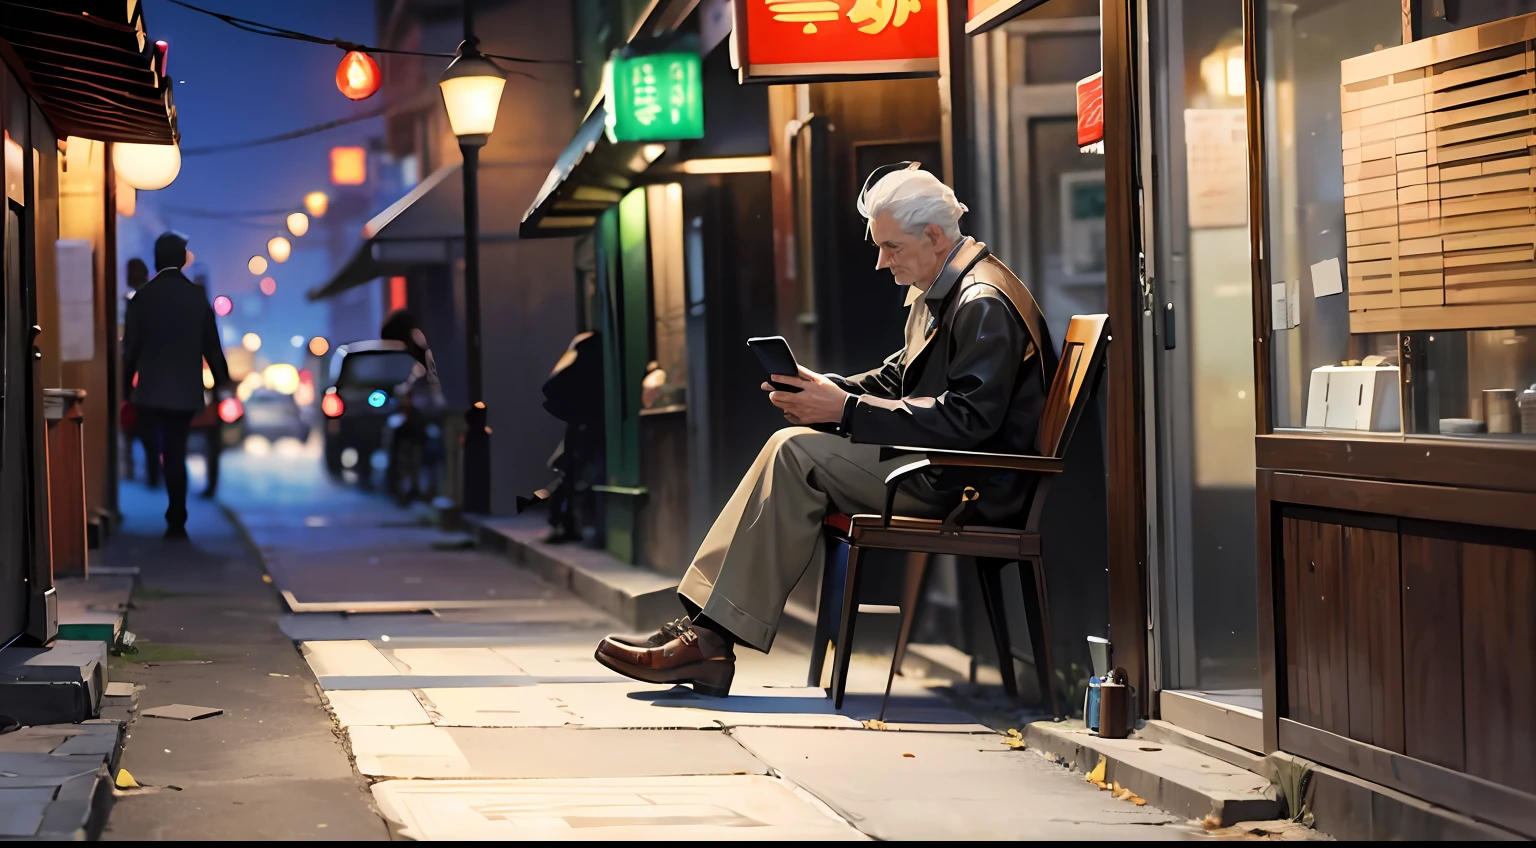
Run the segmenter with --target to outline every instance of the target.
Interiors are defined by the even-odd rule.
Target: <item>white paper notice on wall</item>
[[[1311,274],[1314,298],[1320,298],[1325,296],[1343,293],[1343,282],[1338,257],[1334,257],[1311,265]]]
[[[1300,320],[1300,295],[1299,290],[1300,280],[1292,280],[1287,282],[1288,321],[1288,328],[1295,328],[1299,326]]]
[[[90,361],[95,355],[94,284],[94,262],[91,242],[84,240],[59,240],[56,244],[56,281],[59,305],[58,312],[59,323],[58,328],[61,360],[67,362]]]
[[[1278,331],[1289,329],[1289,316],[1290,312],[1288,291],[1289,287],[1285,281],[1272,283],[1271,314],[1272,330]]]

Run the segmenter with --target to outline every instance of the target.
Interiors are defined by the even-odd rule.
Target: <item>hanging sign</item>
[[[1076,86],[1077,102],[1077,140],[1081,153],[1103,153],[1104,128],[1103,80],[1101,71],[1078,82]]]
[[[1001,25],[1014,17],[1042,4],[1046,0],[967,0],[967,17],[966,32],[970,35],[988,31]]]
[[[608,94],[606,126],[609,139],[614,142],[659,142],[703,138],[704,132],[701,60],[696,50],[673,50],[643,55],[628,55],[623,51],[616,52],[605,67],[605,83]]]
[[[743,82],[787,83],[939,76],[939,19],[945,5],[939,0],[735,0],[734,52]]]

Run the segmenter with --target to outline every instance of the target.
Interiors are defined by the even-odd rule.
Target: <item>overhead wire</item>
[[[453,59],[456,54],[405,50],[367,45],[336,38],[327,38],[251,20],[203,8],[181,0],[168,0],[174,4],[213,17],[229,25],[250,33],[336,47],[346,51]],[[490,58],[516,63],[537,64],[573,64],[571,60],[554,60],[536,59],[498,54],[483,54]],[[515,70],[507,72],[534,79],[538,79],[530,74]]]

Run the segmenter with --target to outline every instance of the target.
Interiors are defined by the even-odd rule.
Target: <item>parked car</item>
[[[293,438],[302,442],[309,438],[310,426],[304,421],[299,407],[292,396],[267,389],[261,389],[251,394],[244,404],[244,415],[241,421],[243,428],[243,436],[260,436],[274,442],[283,438]]]
[[[384,449],[386,432],[391,416],[400,408],[394,389],[407,380],[417,363],[401,342],[374,340],[349,343],[337,349],[331,364],[332,382],[321,397],[321,409],[326,418],[324,440],[326,469],[338,479],[348,470],[355,471],[364,486],[372,485],[375,454]]]

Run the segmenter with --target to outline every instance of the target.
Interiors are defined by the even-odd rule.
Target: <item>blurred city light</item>
[[[218,416],[223,423],[230,424],[234,423],[242,417],[243,413],[243,405],[237,398],[224,398],[218,405]]]
[[[112,148],[113,166],[117,177],[132,188],[139,190],[156,190],[164,188],[172,183],[179,173],[181,162],[179,147],[175,144],[163,145],[159,144],[113,143]]]
[[[248,261],[248,270],[254,275],[260,276],[265,273],[268,267],[268,263],[266,258],[260,255],[253,255]]]
[[[360,185],[366,182],[367,165],[365,148],[357,146],[346,146],[344,147],[333,147],[330,152],[330,171],[332,185]]]
[[[260,373],[251,372],[239,384],[237,388],[236,395],[242,402],[248,401],[254,392],[264,387],[264,381]]]
[[[204,388],[207,390],[212,390],[215,386],[215,380],[212,371],[208,367],[204,367],[202,373],[202,377]]]
[[[350,100],[358,101],[366,99],[376,93],[380,86],[381,74],[379,67],[373,59],[365,53],[354,50],[346,53],[337,67],[335,80],[339,91]]]
[[[304,337],[301,335],[295,335],[290,338],[290,344],[295,348],[302,348],[304,345]]]
[[[301,380],[293,395],[296,404],[300,406],[308,406],[313,404],[315,396],[315,390],[312,382],[306,382]]]
[[[308,347],[311,354],[317,356],[324,356],[329,349],[329,343],[324,337],[316,336],[310,342]]]
[[[261,292],[265,295],[270,296],[276,293],[276,283],[274,278],[270,277],[265,277],[260,282],[259,287]]]
[[[243,443],[243,447],[246,453],[256,457],[260,457],[268,455],[271,451],[271,444],[269,440],[264,437],[257,435],[251,435],[246,437]]]
[[[370,406],[376,408],[381,408],[387,403],[388,397],[384,391],[377,389],[370,393],[367,399]]]
[[[328,195],[322,191],[314,191],[305,195],[303,203],[310,217],[319,218],[324,216],[328,208]]]
[[[288,231],[295,237],[301,237],[305,235],[309,228],[309,218],[303,212],[295,212],[287,216],[286,223]]]
[[[300,384],[298,372],[292,365],[280,363],[268,366],[263,373],[263,377],[266,387],[281,394],[290,395],[296,391]]]
[[[213,307],[217,315],[221,317],[229,315],[232,310],[232,301],[227,296],[221,295],[214,298],[213,303]]]
[[[345,412],[345,404],[339,395],[329,390],[323,397],[321,401],[321,409],[323,414],[330,418],[338,418]]]
[[[249,351],[254,352],[260,349],[262,342],[260,336],[255,333],[247,333],[242,337],[241,346]]]
[[[291,244],[285,237],[277,236],[268,241],[267,246],[268,254],[272,260],[280,264],[286,262],[291,253]]]
[[[357,449],[351,447],[343,448],[340,458],[343,468],[350,469],[356,467],[359,458]]]

